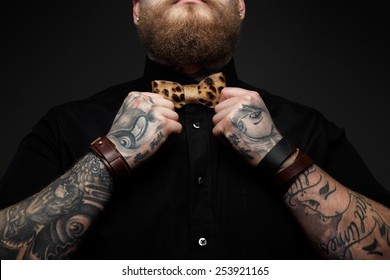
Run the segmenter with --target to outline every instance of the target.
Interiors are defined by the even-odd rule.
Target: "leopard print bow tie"
[[[152,92],[160,94],[165,98],[172,101],[175,105],[175,108],[180,108],[185,105],[192,104],[201,104],[211,108],[214,108],[218,103],[220,95],[222,90],[225,86],[225,78],[222,72],[220,72],[207,77],[198,84],[184,85],[174,82],[169,81],[159,80],[152,81]]]

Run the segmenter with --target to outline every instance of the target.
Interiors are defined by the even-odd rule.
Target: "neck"
[[[153,55],[148,54],[148,56],[151,60],[166,66],[174,68],[177,71],[197,81],[200,81],[206,77],[217,72],[230,61],[232,57],[230,56],[221,61],[207,65],[208,66],[192,65],[187,65],[175,66],[170,64],[169,62],[157,59],[152,56]]]

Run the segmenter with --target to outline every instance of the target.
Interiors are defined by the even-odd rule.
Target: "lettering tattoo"
[[[65,174],[35,195],[0,212],[0,255],[1,259],[17,258],[22,259],[67,259],[76,249],[82,237],[88,229],[95,218],[103,209],[112,192],[112,181],[111,177],[102,163],[94,154],[89,153],[77,163]]]
[[[142,154],[143,153],[139,153],[135,155],[134,160],[135,163],[138,163],[145,159],[150,153],[147,150],[146,152]]]
[[[329,258],[340,259],[366,259],[374,256],[387,259],[390,258],[390,236],[389,215],[384,216],[382,211],[378,211],[376,202],[370,201],[366,198],[345,188],[315,165],[314,165],[299,176],[285,195],[285,202],[290,207],[297,218],[306,229],[310,236],[316,237],[312,239],[320,252]],[[386,209],[385,213],[390,214],[389,209]]]
[[[161,131],[160,131],[155,139],[154,138],[150,144],[150,146],[152,150],[162,141],[163,137],[163,135]]]
[[[238,143],[242,142],[240,141],[238,136],[236,134],[232,134],[228,136],[228,140],[234,145],[236,146],[240,144]]]
[[[240,154],[244,156],[246,158],[250,160],[254,159],[255,158],[250,155],[251,150],[247,149],[246,149],[243,147],[242,146],[239,150]]]

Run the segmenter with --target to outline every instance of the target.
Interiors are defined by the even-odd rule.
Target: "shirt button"
[[[205,180],[201,177],[198,177],[197,181],[199,185],[203,185],[204,181]]]
[[[195,129],[199,129],[200,127],[200,123],[199,122],[195,122],[194,121],[193,126]]]
[[[207,245],[207,240],[204,238],[200,238],[198,242],[200,246],[204,247],[205,246]]]

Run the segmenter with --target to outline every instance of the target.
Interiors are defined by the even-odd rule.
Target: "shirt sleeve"
[[[317,123],[316,128],[307,142],[307,153],[314,159],[315,163],[336,180],[348,188],[380,203],[390,208],[390,192],[382,185],[377,181],[363,160],[358,152],[347,138],[344,130],[328,120],[320,113],[316,111],[316,117],[313,117]]]
[[[31,132],[22,140],[14,157],[0,182],[0,209],[1,209],[18,202],[38,192],[62,174],[63,170],[58,150],[61,141],[59,133],[60,127],[55,117],[53,111],[49,111],[33,128]]]
[[[272,99],[273,103],[267,104],[273,118],[276,126],[287,139],[310,156],[318,166],[339,182],[350,189],[368,197],[390,208],[390,192],[378,182],[362,159],[358,152],[347,138],[344,129],[339,127],[324,117],[321,113],[314,109],[299,104],[293,103],[277,96],[268,96],[267,98]]]
[[[327,156],[322,168],[335,179],[350,189],[368,197],[390,208],[390,192],[382,185],[381,185],[373,175],[357,151],[343,133],[340,137],[329,145]]]

